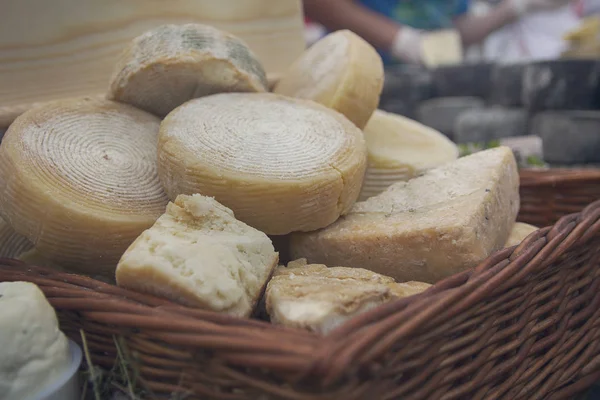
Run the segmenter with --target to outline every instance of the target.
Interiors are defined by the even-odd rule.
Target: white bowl
[[[71,356],[71,362],[67,370],[53,382],[30,400],[79,400],[81,396],[81,389],[78,372],[82,361],[82,351],[76,343],[69,339],[69,349]]]

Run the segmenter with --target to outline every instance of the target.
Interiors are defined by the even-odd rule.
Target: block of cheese
[[[275,93],[316,101],[343,114],[361,129],[365,126],[378,104],[383,85],[384,72],[381,58],[373,47],[357,35],[347,30],[340,30],[326,36],[310,47],[281,77],[274,89]]]
[[[493,252],[503,248],[515,222],[519,207],[519,176],[514,156],[509,148],[498,147],[470,155],[428,171],[422,176],[409,181],[396,183],[381,194],[356,204],[348,214],[326,228],[315,232],[293,234],[291,240],[291,256],[295,258],[306,257],[310,263],[356,267],[368,266],[372,271],[392,277],[400,281],[418,281],[432,283],[474,266]]]
[[[382,192],[395,182],[406,181],[422,174],[427,170],[457,159],[459,154],[458,147],[444,135],[437,131],[411,119],[395,114],[379,110],[376,110],[363,131],[368,151],[368,165],[360,197],[361,200],[365,200]]]
[[[54,310],[45,297],[42,291],[34,284],[27,282],[0,282],[0,400],[32,399],[39,398],[37,394],[66,372],[70,365],[71,359],[67,337],[59,330],[57,317]]]
[[[538,230],[539,228],[535,226],[526,223],[517,222],[513,226],[508,239],[507,240],[504,247],[510,247],[518,245],[527,237],[532,233]]]
[[[31,241],[50,260],[78,272],[114,276],[115,267],[121,255],[139,234],[152,225],[164,210],[168,200],[158,178],[156,163],[156,148],[160,121],[157,117],[127,105],[105,100],[77,99],[52,102],[24,113],[10,127],[0,147],[0,214],[19,233]]]
[[[396,283],[394,279],[360,268],[333,267],[329,268],[324,265],[306,265],[293,261],[286,267],[281,266],[276,269],[272,279],[267,286],[265,297],[267,311],[272,323],[292,327],[304,329],[324,334],[329,332],[355,316],[396,298],[410,296],[421,292],[428,288],[429,284],[417,282]]]
[[[252,51],[239,38],[210,26],[199,24],[186,24],[184,25],[162,25],[135,38],[123,53],[117,63],[111,80],[109,98],[118,101],[130,104],[164,118],[172,110],[190,99],[222,92],[266,92],[268,85],[264,69]]]
[[[427,33],[422,36],[421,45],[421,53],[423,64],[428,67],[432,68],[443,65],[454,65],[462,63],[463,55],[462,41],[458,32],[453,29],[446,29]]]
[[[278,261],[278,257],[269,238],[263,233],[235,219],[233,212],[213,199],[196,194],[191,196],[181,195],[174,202],[168,204],[166,211],[151,228],[142,233],[122,256],[116,271],[116,279],[119,286],[164,297],[181,304],[212,310],[242,317],[248,317],[255,307]]]
[[[0,218],[0,257],[13,258],[26,251],[32,248],[33,244],[26,238],[15,231],[7,222]]]
[[[328,225],[350,209],[358,197],[366,166],[366,148],[362,132],[342,115],[317,103],[273,94],[228,93],[210,96],[190,101],[172,112],[161,124],[158,152],[159,175],[165,189],[172,200],[180,194],[201,194],[215,197],[220,203],[233,210],[238,219],[270,235],[283,235],[295,231],[311,231]]]

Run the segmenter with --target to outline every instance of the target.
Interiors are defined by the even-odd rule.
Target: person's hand
[[[391,56],[401,61],[421,64],[422,60],[421,49],[421,41],[422,35],[420,31],[407,26],[402,26],[396,34],[390,52]]]
[[[568,4],[573,0],[507,0],[514,11],[519,15],[523,15],[531,12],[549,10],[555,9],[563,6]]]

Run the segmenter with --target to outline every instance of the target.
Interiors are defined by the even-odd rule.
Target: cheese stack
[[[532,233],[538,230],[539,228],[535,226],[523,223],[518,222],[514,224],[508,239],[504,247],[510,247],[518,245],[526,238]]]
[[[104,100],[77,99],[52,102],[24,113],[10,127],[0,147],[0,213],[15,231],[34,243],[40,254],[59,265],[85,273],[113,276],[117,261],[134,239],[161,215],[168,200],[158,178],[156,160],[159,121],[157,117],[127,105]]]
[[[295,231],[310,231],[327,226],[350,209],[358,197],[366,168],[366,148],[362,132],[342,115],[317,103],[272,94],[226,93],[192,100],[173,111],[161,124],[158,151],[159,174],[162,183],[171,200],[182,194],[201,194],[214,197],[223,205],[233,210],[238,219],[270,235],[283,235]]]
[[[421,175],[428,170],[457,159],[459,154],[458,147],[444,135],[420,123],[393,113],[377,110],[372,116],[364,130],[364,134],[368,151],[368,165],[360,197],[361,201],[379,194],[396,182],[405,181]]]
[[[266,73],[254,54],[241,39],[210,26],[198,24],[163,25],[145,33],[133,40],[120,57],[111,80],[109,99],[130,104],[161,117],[165,116],[176,107],[191,99],[216,93],[229,92],[265,92],[268,88]]]
[[[305,99],[312,100],[342,113],[359,128],[363,128],[377,107],[383,86],[384,75],[383,64],[381,58],[373,47],[357,35],[347,30],[341,30],[328,35],[314,44],[284,73],[274,89],[274,93]]]
[[[377,274],[362,268],[328,267],[324,265],[306,265],[306,259],[290,262],[287,267],[278,267],[269,283],[265,294],[267,311],[273,323],[326,334],[353,317],[392,300],[417,294],[427,289],[429,284],[418,282],[397,283],[392,278]]]
[[[399,281],[418,281],[432,283],[475,266],[493,252],[503,248],[509,236],[519,209],[519,175],[512,151],[505,146],[472,154],[429,171],[422,176],[409,181],[396,183],[381,194],[366,201],[357,203],[348,214],[326,228],[315,232],[293,235],[291,241],[291,254],[293,258],[306,257],[309,262],[360,268],[366,266],[373,271],[394,278]]]

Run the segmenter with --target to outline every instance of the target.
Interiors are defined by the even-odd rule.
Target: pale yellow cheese
[[[15,231],[10,224],[1,218],[0,219],[0,257],[12,258],[32,248],[33,244],[26,238]]]
[[[10,222],[15,231],[29,239],[48,260],[70,269],[86,274],[112,276],[121,255],[139,234],[152,225],[165,209],[168,199],[159,181],[156,162],[156,150],[160,120],[156,117],[127,105],[105,100],[77,99],[52,102],[23,114],[11,125],[0,146],[0,213],[4,219]]]
[[[394,279],[360,268],[333,267],[329,268],[324,265],[308,265],[298,260],[288,264],[288,268],[281,266],[276,269],[273,277],[267,286],[265,297],[267,311],[273,324],[305,329],[324,334],[329,332],[355,316],[394,299],[413,295],[421,292],[428,288],[429,284],[418,282],[397,283]]]
[[[311,233],[296,233],[291,236],[291,254],[293,258],[306,257],[309,262],[363,268],[392,277],[400,281],[418,281],[432,283],[456,273],[475,266],[493,252],[503,247],[515,222],[519,207],[519,176],[513,152],[508,147],[498,147],[470,155],[428,171],[422,176],[409,181],[396,183],[381,194],[366,201],[357,203],[349,213],[327,228]]]
[[[428,32],[423,35],[421,41],[421,53],[423,64],[429,68],[433,68],[439,66],[460,64],[463,59],[463,55],[462,40],[458,31],[451,29],[445,29],[437,31]]]
[[[159,174],[162,184],[172,200],[180,194],[201,194],[215,197],[220,203],[233,210],[238,219],[270,235],[283,235],[295,231],[309,231],[329,225],[350,209],[358,197],[366,168],[366,148],[362,132],[342,115],[317,103],[268,93],[260,94],[230,93],[204,97],[190,101],[173,111],[161,124],[158,151]]]
[[[538,230],[539,228],[535,226],[528,224],[517,222],[513,226],[508,239],[504,247],[510,247],[518,245],[527,237],[532,233]]]
[[[343,114],[358,127],[362,129],[365,125],[378,105],[383,85],[384,75],[382,60],[374,48],[360,37],[348,30],[340,30],[326,36],[311,46],[281,77],[274,89],[275,93],[316,101]]]
[[[402,116],[380,110],[376,110],[363,131],[368,151],[368,165],[361,193],[360,200],[365,200],[382,192],[394,183],[408,180],[421,175],[428,170],[457,159],[459,154],[458,147],[443,134],[418,122]]]
[[[123,255],[117,267],[116,278],[118,285],[140,292],[158,295],[188,306],[202,308],[237,316],[249,316],[257,303],[260,295],[278,261],[278,257],[269,238],[264,234],[235,219],[233,212],[211,198],[199,195],[188,196],[182,195],[169,204],[166,211],[151,228],[142,233]]]
[[[71,359],[67,337],[59,330],[56,313],[45,297],[42,291],[33,283],[25,282],[0,282],[0,400],[34,399],[39,397],[38,393],[51,385],[64,374],[70,366]]]
[[[111,82],[109,95],[110,99],[130,104],[164,118],[172,110],[190,99],[223,92],[265,92],[268,88],[266,73],[254,54],[243,41],[232,35],[210,26],[199,24],[187,24],[183,25],[164,25],[147,32],[133,40],[129,47],[125,50],[117,63]]]

